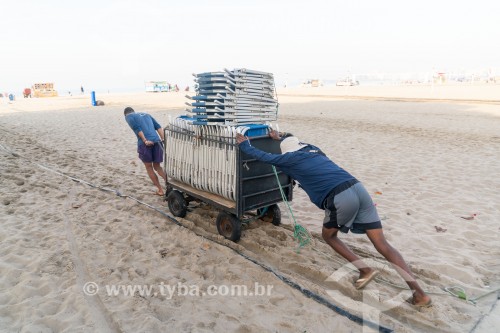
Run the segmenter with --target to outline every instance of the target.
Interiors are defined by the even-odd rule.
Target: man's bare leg
[[[384,256],[394,267],[406,282],[413,293],[413,304],[418,305],[425,305],[430,303],[431,299],[421,288],[415,279],[413,275],[400,253],[387,242],[383,233],[382,229],[374,229],[370,230],[366,230],[366,234],[378,252]]]
[[[163,190],[161,186],[158,178],[153,167],[153,163],[144,163],[145,166],[148,174],[153,183],[157,188],[158,189],[157,194],[159,195],[163,195]]]
[[[163,178],[166,182],[166,175],[160,163],[153,163],[153,167],[157,174]]]
[[[323,226],[322,233],[323,238],[333,249],[333,250],[339,254],[354,265],[360,272],[359,279],[362,279],[367,277],[375,270],[368,266],[355,254],[337,237],[338,229],[334,228],[324,228]]]

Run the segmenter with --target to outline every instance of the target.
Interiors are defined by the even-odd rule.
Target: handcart
[[[279,225],[281,221],[281,213],[277,204],[283,200],[281,189],[288,201],[292,201],[293,187],[292,179],[277,168],[275,173],[271,165],[256,160],[241,151],[235,143],[224,142],[223,144],[232,146],[235,152],[236,166],[235,184],[233,196],[235,201],[203,189],[196,188],[184,181],[174,178],[168,174],[167,156],[167,149],[165,149],[165,168],[167,172],[167,179],[165,199],[168,203],[169,210],[175,217],[182,217],[186,215],[189,202],[198,201],[206,203],[219,210],[216,222],[218,232],[226,238],[236,242],[241,238],[242,223],[247,223],[243,218],[246,213],[257,210],[257,216],[265,217],[272,220],[273,225]],[[251,144],[255,147],[269,153],[280,153],[279,142],[272,139],[267,135],[251,136]],[[165,127],[165,139],[169,134],[186,135],[188,140],[196,142],[210,139],[196,137],[194,133],[187,133],[178,129]],[[164,145],[168,144],[166,139]]]

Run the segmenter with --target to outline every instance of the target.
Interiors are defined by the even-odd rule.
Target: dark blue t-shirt
[[[322,204],[327,195],[338,185],[346,181],[356,179],[352,175],[337,165],[327,157],[315,152],[310,152],[306,150],[291,152],[283,154],[273,154],[264,152],[251,146],[249,140],[243,142],[239,145],[241,150],[245,153],[260,161],[274,165],[278,167],[286,174],[296,180],[308,195],[311,201],[320,208],[323,209]]]
[[[162,128],[159,124],[153,117],[148,114],[144,113],[131,113],[126,116],[126,120],[128,124],[135,133],[138,139],[138,146],[145,144],[138,135],[141,130],[148,141],[156,142],[160,142],[161,140],[156,130]]]

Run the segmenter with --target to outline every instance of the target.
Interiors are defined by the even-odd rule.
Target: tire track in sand
[[[119,326],[112,317],[110,313],[106,308],[100,298],[98,292],[94,295],[88,295],[84,290],[84,285],[87,283],[92,281],[88,272],[85,264],[80,255],[73,231],[71,222],[66,212],[71,210],[71,203],[76,198],[75,189],[71,189],[68,194],[65,210],[61,215],[64,221],[66,236],[74,264],[74,267],[76,275],[77,288],[83,292],[84,298],[88,305],[91,314],[96,326],[96,331],[103,332],[122,332]]]

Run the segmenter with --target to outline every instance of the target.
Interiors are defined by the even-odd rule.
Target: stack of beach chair
[[[241,131],[249,132],[247,127],[200,125],[193,125],[193,117],[181,116],[170,120],[165,132],[165,166],[168,176],[198,189],[220,195],[231,200],[236,200],[236,150],[235,139],[236,133],[247,134]]]
[[[195,74],[196,96],[186,96],[189,100],[187,110],[189,114],[170,119],[165,131],[165,168],[168,176],[198,189],[217,194],[231,200],[236,200],[236,161],[237,147],[235,139],[237,133],[249,136],[267,136],[270,129],[270,123],[277,120],[278,102],[275,96],[274,78],[272,74],[253,70],[243,69],[225,70],[224,71]]]
[[[246,124],[262,124],[277,120],[278,102],[275,96],[274,74],[246,69],[225,70],[220,72],[210,72],[195,74],[196,96],[185,96],[191,100],[185,103],[191,108],[186,109],[194,120],[193,125],[231,125],[236,126]]]
[[[226,125],[222,126],[204,125],[194,125],[195,118],[185,116],[179,116],[174,118],[169,117],[169,121],[165,131],[165,169],[168,176],[198,189],[217,194],[231,200],[236,200],[236,155],[237,147],[235,138],[237,133],[251,137],[268,135],[270,129],[269,125],[247,124],[238,126]]]

